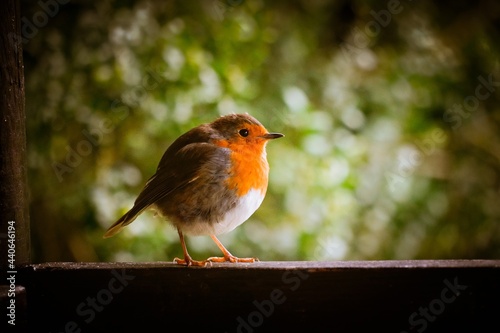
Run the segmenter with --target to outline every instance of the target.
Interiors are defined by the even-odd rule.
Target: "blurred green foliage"
[[[110,239],[101,239],[104,230],[129,209],[170,143],[184,131],[223,114],[249,112],[271,131],[284,132],[287,137],[267,145],[271,170],[268,194],[261,208],[243,225],[220,239],[237,256],[256,256],[263,260],[316,260],[444,258],[498,258],[500,254],[500,4],[495,1],[292,1],[217,0],[195,1],[74,1],[45,9],[37,2],[23,2],[23,33],[25,40],[26,100],[33,253],[34,261],[169,261],[182,254],[176,230],[147,211],[121,233]],[[197,259],[220,254],[209,237],[187,237],[190,254]]]

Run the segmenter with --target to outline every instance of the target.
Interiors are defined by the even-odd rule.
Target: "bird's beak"
[[[269,133],[265,134],[261,136],[260,137],[267,140],[275,139],[279,138],[284,137],[284,135],[280,133]]]

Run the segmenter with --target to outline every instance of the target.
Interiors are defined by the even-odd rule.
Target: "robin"
[[[239,258],[232,255],[216,237],[231,231],[249,218],[260,206],[265,196],[268,184],[269,167],[266,156],[265,146],[269,140],[284,137],[279,133],[269,133],[258,120],[247,114],[233,114],[220,117],[211,123],[199,125],[177,138],[166,151],[160,161],[156,173],[149,179],[130,210],[111,226],[105,234],[104,238],[111,237],[133,221],[147,208],[152,208],[177,228],[185,259],[174,258],[175,263],[183,265],[204,266],[210,262],[256,262],[257,258]],[[202,261],[193,260],[188,253],[184,237],[184,235],[209,235],[223,253],[223,257],[211,257]]]

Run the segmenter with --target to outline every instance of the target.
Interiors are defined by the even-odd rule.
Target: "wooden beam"
[[[496,325],[500,306],[500,261],[468,260],[447,261],[379,261],[357,262],[261,262],[254,264],[217,264],[204,268],[183,267],[170,263],[49,263],[29,266],[23,269],[21,276],[28,295],[28,318],[32,330],[48,332],[78,332],[173,331],[178,329],[211,332],[396,332],[477,332]]]
[[[0,4],[0,249],[1,267],[6,268],[12,261],[7,260],[15,258],[15,265],[30,263],[30,239],[27,191],[26,140],[24,86],[24,79],[20,21],[21,23],[19,0],[2,0]],[[15,249],[9,248],[13,244],[8,241],[10,236],[15,237]]]

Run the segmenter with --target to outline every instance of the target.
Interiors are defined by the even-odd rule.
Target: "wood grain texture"
[[[219,264],[204,268],[188,268],[169,263],[50,263],[25,267],[22,274],[28,297],[28,315],[30,326],[38,331],[60,332],[69,331],[73,332],[164,331],[178,331],[177,327],[197,331],[220,332],[360,332],[368,331],[401,332],[461,332],[480,331],[495,323],[500,309],[500,261],[468,260],[446,261],[275,262],[261,262],[254,264]]]
[[[27,192],[26,140],[24,86],[24,74],[20,26],[20,9],[18,0],[5,0],[0,2],[0,250],[1,266],[6,267],[7,261],[7,230],[9,221],[15,221],[16,231],[16,264],[29,264],[30,256],[30,243],[29,220]]]

